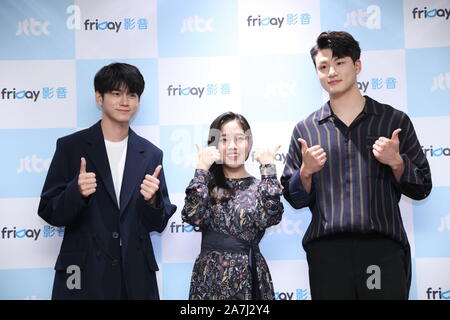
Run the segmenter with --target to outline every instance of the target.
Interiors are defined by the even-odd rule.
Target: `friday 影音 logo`
[[[148,18],[142,17],[132,17],[110,18],[105,18],[89,17],[82,20],[81,8],[77,5],[70,5],[66,11],[68,15],[66,22],[67,29],[72,30],[80,30],[90,32],[109,32],[118,33],[122,31],[135,31],[150,30],[150,22]]]
[[[11,240],[30,239],[37,241],[40,237],[44,238],[63,237],[65,229],[64,227],[56,227],[48,225],[38,228],[23,228],[15,226],[11,227],[5,226],[0,229],[0,239],[7,240],[7,239]]]
[[[358,88],[362,93],[366,93],[368,89],[375,90],[393,90],[398,88],[398,81],[396,77],[395,77],[389,76],[391,77],[374,77],[370,79],[366,80],[364,79],[357,82]]]
[[[424,19],[429,19],[438,18],[448,20],[450,16],[450,8],[430,8],[426,6],[422,7],[424,8],[420,8],[416,7],[411,11],[413,19],[419,19],[417,20]]]
[[[211,83],[204,85],[174,85],[170,84],[167,88],[167,95],[170,97],[180,96],[178,97],[189,96],[196,97],[200,99],[206,96],[229,95],[231,94],[231,85],[228,83]]]
[[[289,27],[305,25],[310,25],[312,18],[311,14],[306,12],[298,13],[290,12],[285,15],[279,16],[269,16],[261,14],[247,15],[246,21],[247,27],[252,28],[273,28],[280,29],[284,27]]]
[[[430,158],[446,157],[450,156],[450,149],[449,147],[435,146],[431,145],[427,148],[423,146],[422,145],[422,149],[426,157]]]
[[[16,101],[23,100],[35,102],[39,99],[67,99],[68,95],[68,91],[67,87],[45,87],[38,89],[29,89],[17,88],[15,87],[11,88],[3,87],[0,92],[0,98],[3,100],[9,100]]]
[[[436,291],[434,288],[430,287],[428,287],[426,291],[426,294],[427,300],[449,300],[450,298],[450,290],[443,290],[440,286]]]

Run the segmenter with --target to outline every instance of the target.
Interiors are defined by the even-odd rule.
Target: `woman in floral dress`
[[[199,159],[194,176],[186,190],[185,205],[182,212],[183,221],[200,228],[202,232],[202,247],[193,269],[189,299],[194,300],[257,300],[274,299],[274,291],[270,273],[266,262],[259,250],[258,244],[265,233],[265,229],[280,222],[284,208],[280,200],[282,188],[276,177],[274,158],[279,146],[273,150],[261,149],[256,151],[256,159],[260,164],[261,180],[256,179],[246,171],[244,163],[248,157],[252,146],[252,136],[249,124],[243,116],[231,112],[227,112],[218,117],[210,126],[208,145],[204,150],[198,147]]]

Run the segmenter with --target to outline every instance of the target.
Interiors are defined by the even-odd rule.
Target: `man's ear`
[[[103,96],[100,92],[96,91],[95,93],[95,97],[97,105],[103,106]]]
[[[360,59],[356,60],[355,63],[356,72],[358,75],[361,71],[362,69],[362,63]]]

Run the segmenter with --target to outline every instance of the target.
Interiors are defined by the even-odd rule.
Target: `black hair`
[[[248,139],[248,152],[246,156],[246,161],[248,158],[252,147],[253,139],[251,129],[249,124],[245,117],[240,114],[231,112],[225,112],[215,119],[210,126],[210,129],[208,137],[208,146],[218,146],[220,137],[221,129],[224,124],[230,121],[236,120],[240,124]],[[222,164],[214,162],[209,170],[213,176],[213,180],[209,183],[208,188],[213,199],[217,202],[222,202],[228,200],[231,196],[233,192],[226,183]]]
[[[344,31],[329,31],[323,32],[317,37],[316,44],[310,51],[311,57],[315,66],[316,66],[315,58],[319,50],[326,49],[328,48],[332,50],[332,56],[339,58],[350,57],[354,64],[359,58],[360,60],[361,49],[358,42],[354,39],[352,35]]]
[[[143,91],[144,91],[145,83],[144,79],[138,68],[132,65],[125,63],[112,63],[101,68],[96,74],[94,80],[94,85],[95,91],[100,93],[102,96],[106,93],[115,90],[119,90],[125,87],[131,93],[135,93],[140,97]]]

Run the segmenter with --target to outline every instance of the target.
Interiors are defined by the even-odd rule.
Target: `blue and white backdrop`
[[[206,144],[207,126],[219,114],[228,110],[239,112],[246,116],[253,128],[256,146],[282,145],[276,160],[278,173],[282,172],[292,130],[295,124],[320,106],[326,99],[309,56],[309,50],[318,34],[326,30],[344,30],[352,33],[361,45],[363,70],[357,81],[361,92],[409,113],[432,169],[433,191],[427,200],[418,202],[403,198],[401,202],[402,215],[412,248],[413,278],[410,299],[450,300],[450,174],[447,170],[450,160],[450,1],[446,0],[160,0],[1,0],[0,9],[0,299],[50,299],[54,273],[53,268],[65,230],[48,225],[36,215],[41,190],[58,138],[89,126],[100,118],[101,112],[94,102],[93,76],[100,67],[114,61],[128,62],[139,67],[146,80],[146,88],[141,100],[141,108],[132,123],[132,128],[164,150],[164,165],[171,199],[179,208],[162,234],[152,234],[160,270],[157,275],[162,299],[187,299],[192,268],[200,247],[200,234],[181,221],[180,212],[183,206],[184,190],[193,174],[197,158],[195,143]],[[301,241],[312,215],[307,208],[296,212],[285,202],[285,212],[282,222],[268,230],[260,246],[269,264],[278,299],[310,299],[308,269]],[[253,174],[258,175],[258,167],[252,154],[246,163]]]

